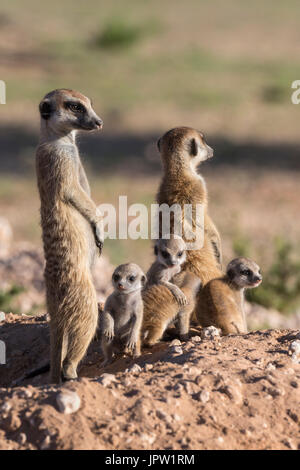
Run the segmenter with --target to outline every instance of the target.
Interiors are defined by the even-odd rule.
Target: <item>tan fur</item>
[[[150,268],[147,274],[147,288],[155,284],[164,285],[170,290],[177,302],[181,305],[186,305],[187,301],[181,289],[172,282],[172,278],[181,271],[182,265],[186,259],[186,245],[182,238],[171,234],[167,239],[160,239],[156,242],[154,251],[156,256],[156,259]]]
[[[143,318],[143,303],[141,294],[141,290],[145,287],[146,278],[143,272],[139,266],[133,263],[129,263],[118,266],[114,272],[112,278],[114,289],[113,293],[109,296],[105,303],[104,310],[100,317],[101,342],[101,346],[104,357],[103,366],[111,362],[115,354],[123,353],[127,351],[135,357],[139,356],[141,352],[141,330]]]
[[[102,247],[101,222],[102,218],[90,197],[90,190],[85,172],[82,166],[75,141],[75,133],[77,129],[89,130],[101,128],[102,123],[91,107],[90,100],[77,92],[66,90],[56,90],[47,95],[40,104],[41,120],[41,138],[36,154],[36,165],[38,185],[41,201],[41,222],[46,263],[45,272],[48,311],[50,315],[51,343],[51,382],[59,383],[62,371],[65,379],[77,378],[77,365],[85,354],[88,346],[94,335],[97,324],[98,311],[96,294],[92,279],[91,268],[98,249]],[[86,107],[86,112],[79,115],[63,106],[68,99],[80,101]]]
[[[199,304],[202,308],[197,308],[197,318],[199,323],[203,328],[212,325],[221,329],[224,335],[240,333],[247,333],[247,326],[244,309],[244,290],[247,288],[253,288],[260,284],[262,278],[260,274],[260,270],[257,264],[246,258],[238,258],[229,263],[227,269],[227,274],[213,280],[206,284],[199,294]],[[248,270],[252,273],[246,276],[241,273]]]
[[[192,168],[195,157],[198,164],[212,156],[212,149],[205,143],[203,135],[199,132],[193,129],[185,127],[179,127],[168,132],[159,140],[159,147],[163,164],[164,175],[162,179],[157,197],[157,201],[159,205],[164,204],[171,206],[174,204],[179,204],[183,210],[184,204],[190,204],[194,206],[197,204],[202,204],[204,208],[204,242],[203,247],[197,250],[191,250],[187,251],[187,261],[183,268],[194,273],[201,279],[202,285],[205,285],[208,281],[217,277],[222,274],[220,263],[221,256],[220,236],[214,224],[208,215],[207,205],[208,205],[207,191],[205,182],[201,175],[196,173],[196,167]],[[191,146],[193,142],[196,142],[198,154],[196,157],[191,154]],[[196,222],[194,217],[193,219],[192,230],[196,231]],[[215,254],[215,246],[220,254],[217,258]],[[200,157],[202,151],[205,157]],[[186,240],[183,232],[183,238]]]
[[[187,302],[185,306],[179,305],[175,299],[169,288],[163,285],[152,285],[143,292],[144,310],[144,317],[142,331],[142,336],[146,345],[151,346],[158,342],[162,338],[163,334],[167,327],[172,321],[176,320],[179,335],[182,340],[187,340],[191,315],[195,307],[195,299],[200,286],[200,279],[192,273],[186,272],[181,272],[174,277],[172,282],[179,287],[185,296]]]

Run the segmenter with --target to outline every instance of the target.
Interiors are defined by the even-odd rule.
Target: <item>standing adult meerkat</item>
[[[40,141],[36,154],[36,165],[38,185],[41,202],[41,220],[45,258],[46,259],[45,276],[48,311],[50,315],[51,382],[56,383],[60,382],[61,376],[66,380],[75,379],[77,375],[77,366],[85,354],[96,330],[98,315],[97,299],[92,279],[91,269],[97,252],[102,250],[103,240],[102,217],[90,196],[90,189],[86,175],[81,163],[75,139],[77,131],[89,131],[101,129],[103,123],[94,111],[90,100],[79,92],[66,89],[59,89],[48,93],[40,103],[41,126]]]
[[[143,316],[143,304],[141,292],[145,285],[146,281],[146,277],[140,267],[133,263],[129,263],[118,266],[113,273],[112,279],[114,290],[105,303],[104,310],[100,316],[101,346],[104,357],[103,366],[111,362],[114,354],[121,353],[127,350],[132,353],[134,357],[138,357],[141,352],[141,331]]]
[[[170,235],[170,238],[160,239],[155,243],[154,251],[156,259],[150,268],[147,274],[147,288],[153,285],[157,285],[157,284],[166,286],[171,292],[177,302],[181,305],[186,305],[187,301],[185,296],[179,287],[172,282],[172,278],[181,271],[182,265],[186,259],[186,245],[184,241],[181,237]]]
[[[183,268],[196,274],[204,285],[210,280],[222,275],[221,262],[222,258],[220,236],[214,224],[210,218],[207,211],[208,201],[207,190],[204,178],[197,171],[197,166],[213,156],[213,150],[207,144],[202,133],[191,128],[185,127],[179,127],[169,131],[157,141],[163,165],[163,176],[157,196],[158,205],[166,204],[170,207],[175,204],[180,205],[183,214],[184,205],[190,204],[193,208],[192,221],[192,230],[194,234],[198,230],[204,230],[203,245],[199,248],[187,251],[187,259]],[[196,205],[202,205],[204,212],[204,227],[198,227],[195,212]],[[189,242],[183,233],[184,241]]]
[[[233,260],[228,264],[226,274],[207,283],[201,291],[199,295],[199,304],[202,308],[197,308],[196,312],[198,321],[202,327],[214,326],[221,328],[223,335],[241,333],[247,333],[247,326],[244,309],[244,293],[245,289],[257,287],[262,281],[262,278],[259,266],[253,261],[247,258],[240,257]]]

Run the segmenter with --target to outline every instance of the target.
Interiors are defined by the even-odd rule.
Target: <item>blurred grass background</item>
[[[39,127],[38,104],[43,95],[52,89],[62,87],[75,88],[92,98],[96,110],[105,122],[103,131],[97,135],[79,138],[84,163],[89,172],[95,201],[118,203],[118,195],[127,195],[129,204],[139,202],[149,204],[154,200],[160,177],[160,164],[155,145],[157,139],[169,128],[179,125],[191,126],[202,130],[215,150],[215,159],[203,167],[210,195],[210,211],[223,237],[225,261],[247,247],[266,275],[267,298],[258,288],[256,301],[288,311],[299,311],[299,281],[290,281],[289,276],[295,278],[295,264],[299,254],[300,227],[299,214],[299,117],[300,107],[291,103],[291,82],[300,78],[299,45],[300,35],[299,22],[300,4],[295,0],[270,0],[246,2],[235,0],[142,1],[138,0],[88,0],[83,3],[64,0],[47,2],[12,0],[3,0],[0,9],[0,35],[1,79],[7,83],[7,104],[1,106],[0,211],[13,224],[15,239],[40,243],[39,202],[34,180],[34,149],[37,143]],[[135,259],[146,270],[152,258],[151,242],[143,240],[133,241],[107,240],[105,252],[115,264]],[[280,295],[280,303],[274,293],[281,282],[293,282],[293,289]],[[286,270],[274,282],[274,266],[280,258]],[[290,247],[289,256],[283,257],[277,242],[278,238]]]

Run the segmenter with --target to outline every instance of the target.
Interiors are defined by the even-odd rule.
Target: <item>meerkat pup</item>
[[[125,352],[127,350],[135,357],[139,356],[141,352],[141,331],[143,316],[143,304],[141,291],[145,287],[146,281],[146,277],[140,267],[133,263],[119,265],[114,272],[112,278],[114,289],[113,293],[107,299],[104,307],[104,311],[100,317],[101,345],[104,356],[103,366],[111,362],[114,354]]]
[[[185,305],[179,304],[172,292],[167,284],[153,284],[146,288],[143,294],[144,308],[144,317],[142,331],[142,335],[145,345],[152,346],[162,338],[165,331],[170,324],[175,321],[177,330],[181,340],[186,342],[188,335],[191,315],[194,310],[195,306],[196,297],[200,287],[201,283],[200,279],[194,274],[189,272],[180,272],[173,277],[172,281],[181,291],[185,298]]]
[[[247,333],[247,326],[244,309],[244,293],[245,289],[258,287],[262,281],[262,277],[259,266],[253,261],[247,258],[240,257],[233,260],[228,264],[226,274],[219,278],[212,280],[204,286],[199,295],[199,304],[201,307],[196,312],[198,321],[202,327],[214,326],[221,328],[223,335],[238,333]]]
[[[191,128],[185,127],[179,127],[169,131],[157,142],[163,165],[163,176],[156,200],[159,205],[165,204],[170,208],[175,204],[180,206],[184,215],[184,206],[188,204],[192,206],[193,212],[191,224],[193,233],[203,231],[203,245],[187,251],[186,263],[183,268],[196,274],[204,285],[210,280],[222,275],[221,262],[222,257],[221,250],[220,236],[208,213],[208,201],[207,190],[204,178],[198,172],[196,167],[213,156],[213,149],[208,146],[202,133]],[[201,205],[204,212],[204,227],[200,226],[195,214],[196,205]],[[188,242],[184,233],[184,222],[183,217],[180,223],[183,230],[183,239]]]
[[[154,250],[156,257],[155,261],[150,268],[147,274],[147,288],[155,284],[165,285],[171,292],[179,305],[186,305],[187,301],[186,297],[178,286],[172,282],[172,278],[181,271],[182,265],[186,259],[186,245],[182,238],[175,235],[169,235],[170,238],[160,239],[156,242]]]
[[[48,93],[40,103],[41,126],[40,141],[36,154],[36,165],[38,185],[41,202],[41,220],[45,258],[46,259],[45,276],[48,311],[50,315],[51,369],[51,382],[58,383],[61,378],[68,380],[77,378],[77,365],[85,354],[96,330],[98,315],[96,292],[93,284],[91,270],[97,251],[101,253],[103,242],[102,218],[90,196],[90,189],[86,175],[81,163],[75,139],[77,131],[90,131],[102,129],[102,121],[93,110],[90,99],[78,92],[66,89],[59,89]]]

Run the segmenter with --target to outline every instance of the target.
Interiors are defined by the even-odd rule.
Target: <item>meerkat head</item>
[[[227,269],[227,275],[231,283],[235,285],[240,288],[254,288],[259,286],[262,281],[262,277],[261,273],[260,268],[255,262],[247,258],[241,257],[233,260],[228,264]]]
[[[185,127],[178,127],[169,131],[160,138],[157,144],[164,165],[168,167],[173,166],[176,168],[187,168],[195,171],[198,165],[208,159],[213,157],[213,149],[207,145],[204,136],[201,132],[191,128]]]
[[[186,245],[184,241],[181,237],[174,235],[170,235],[170,239],[159,239],[155,245],[154,252],[159,262],[167,267],[171,267],[181,265],[186,261]]]
[[[145,275],[139,266],[133,263],[126,263],[128,264],[123,264],[117,267],[114,272],[112,278],[113,285],[115,290],[120,293],[127,294],[138,290],[143,289],[146,283],[146,277]]]
[[[73,131],[82,130],[87,131],[98,130],[102,128],[103,122],[93,110],[91,100],[77,91],[65,89],[59,89],[50,92],[44,97],[39,106],[41,118],[41,122],[56,133],[61,134],[66,134]]]

